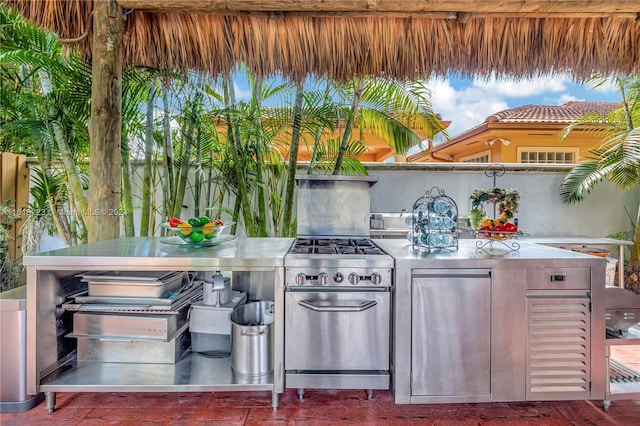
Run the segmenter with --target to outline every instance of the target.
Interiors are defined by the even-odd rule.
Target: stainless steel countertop
[[[107,240],[40,253],[23,257],[24,266],[53,267],[78,267],[79,269],[95,267],[112,267],[117,264],[120,269],[142,268],[169,269],[214,268],[226,269],[245,268],[271,268],[283,266],[284,257],[294,240],[290,238],[238,238],[232,241],[224,242],[216,246],[197,248],[189,248],[161,243],[160,237],[132,237]]]
[[[524,236],[518,241],[524,241],[547,245],[584,245],[625,246],[629,246],[633,245],[633,242],[611,238],[580,236]]]
[[[201,267],[236,268],[245,267],[276,267],[283,266],[284,258],[294,240],[290,238],[240,238],[214,246],[195,249],[161,243],[161,237],[135,237],[107,240],[25,256],[22,263],[26,266],[52,266],[107,267],[116,264],[121,266],[134,265],[138,267],[150,267],[166,269]],[[459,250],[448,249],[427,251],[412,248],[410,242],[405,239],[384,239],[376,240],[376,244],[397,261],[432,259],[452,261],[482,259],[551,259],[582,258],[593,259],[593,256],[547,246],[550,245],[629,245],[631,242],[605,238],[581,237],[527,237],[516,240],[521,248],[516,251],[503,250],[504,254],[496,255],[476,247],[476,239],[459,239]],[[499,250],[503,247],[500,242],[494,243],[494,247]]]
[[[396,267],[407,267],[414,268],[426,267],[425,262],[434,262],[429,264],[430,267],[456,267],[450,263],[465,261],[465,267],[486,266],[498,262],[502,262],[510,260],[535,260],[539,261],[546,260],[554,261],[558,259],[579,259],[605,262],[605,259],[522,240],[513,240],[521,246],[518,250],[514,251],[509,250],[499,242],[494,242],[493,246],[500,254],[492,254],[487,250],[476,247],[476,242],[481,240],[469,239],[459,239],[459,249],[446,249],[427,251],[413,248],[409,241],[401,239],[382,239],[374,241],[377,245],[396,260]],[[478,261],[477,266],[468,261]]]
[[[407,234],[410,230],[410,228],[386,228],[384,229],[370,229],[369,234],[371,238],[380,237],[390,236],[397,237],[406,238]]]

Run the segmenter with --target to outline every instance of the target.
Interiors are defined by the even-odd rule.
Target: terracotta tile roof
[[[601,112],[606,114],[617,107],[618,103],[602,102],[594,102],[572,101],[559,106],[547,105],[526,105],[501,111],[487,117],[485,122],[490,123],[500,122],[511,123],[521,122],[522,123],[569,123],[578,118],[592,112]]]
[[[449,141],[443,142],[434,146],[434,152],[458,143],[481,132],[486,129],[488,123],[555,123],[565,125],[569,124],[576,119],[590,112],[600,112],[607,114],[614,109],[620,106],[618,103],[602,102],[571,101],[561,105],[534,105],[530,104],[497,112],[487,117],[484,122],[469,129],[457,135]]]

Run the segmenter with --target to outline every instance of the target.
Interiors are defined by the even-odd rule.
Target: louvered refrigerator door
[[[527,315],[528,321],[527,334],[526,385],[526,400],[584,400],[590,397],[591,378],[590,317],[590,297],[588,292],[560,291],[527,291]]]

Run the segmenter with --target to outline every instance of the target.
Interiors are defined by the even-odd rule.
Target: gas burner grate
[[[385,254],[368,239],[338,239],[334,238],[320,239],[314,239],[304,238],[296,241],[290,251],[291,254],[325,254],[348,255],[381,255]]]
[[[290,253],[295,254],[306,254],[313,253],[313,248],[308,246],[299,246],[301,247],[294,246],[290,251]]]

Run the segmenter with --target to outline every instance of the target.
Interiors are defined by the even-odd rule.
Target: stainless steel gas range
[[[285,387],[297,389],[301,399],[305,388],[338,389],[366,389],[370,398],[374,389],[389,389],[391,309],[391,294],[394,260],[380,249],[368,238],[369,188],[376,178],[344,176],[305,176],[298,179],[298,238],[285,258]],[[331,208],[321,208],[322,204]]]

